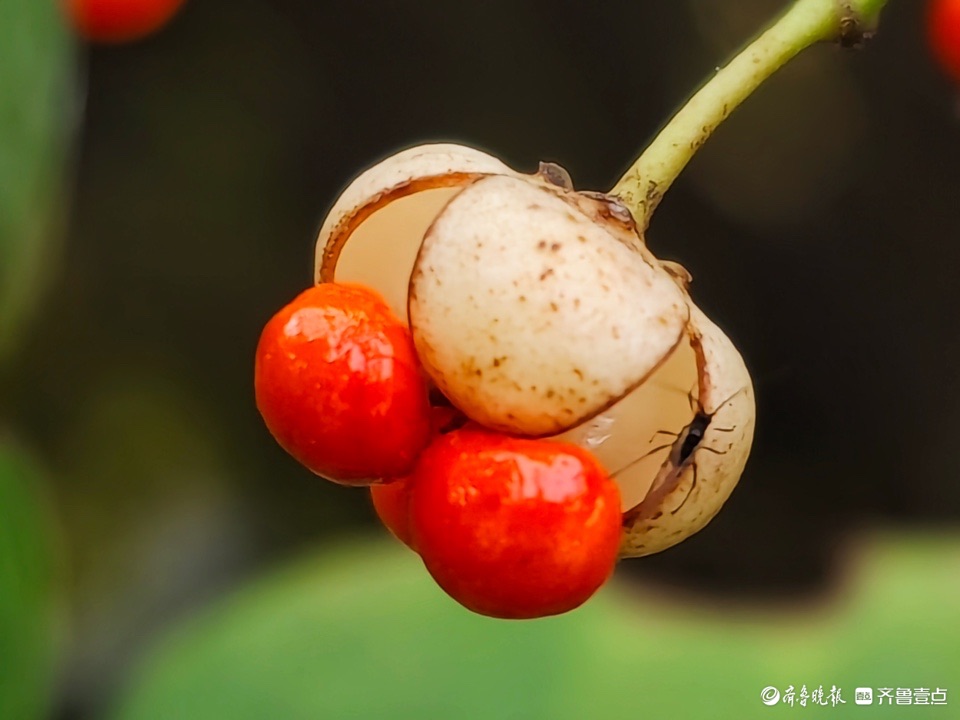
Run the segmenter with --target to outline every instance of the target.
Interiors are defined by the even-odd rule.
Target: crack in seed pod
[[[664,550],[698,532],[716,515],[739,481],[752,445],[755,411],[752,383],[741,357],[727,337],[697,307],[691,306],[691,341],[698,358],[698,383],[699,395],[693,419],[676,434],[674,440],[655,450],[670,449],[644,499],[624,514],[624,531],[620,557],[643,556]]]

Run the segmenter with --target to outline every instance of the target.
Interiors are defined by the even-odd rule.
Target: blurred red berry
[[[279,312],[266,324],[256,351],[255,376],[256,402],[267,426],[282,447],[313,472],[343,484],[366,485],[379,479],[407,475],[430,438],[430,411],[427,389],[409,331],[376,292],[362,287],[329,283],[309,288]]]
[[[565,443],[516,438],[486,431],[464,428],[439,437],[423,453],[413,475],[409,515],[413,542],[432,576],[445,591],[464,606],[479,613],[500,618],[531,618],[563,613],[581,605],[610,577],[617,559],[621,528],[619,489],[589,452]]]
[[[97,42],[128,42],[142,38],[158,30],[172,18],[182,4],[184,0],[64,0],[68,14],[77,32],[86,39]]]
[[[932,52],[943,69],[954,80],[960,84],[960,0],[931,0],[927,14],[927,33]]]

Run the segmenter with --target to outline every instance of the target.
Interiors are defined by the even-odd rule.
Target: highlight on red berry
[[[265,325],[256,351],[255,374],[256,403],[270,432],[284,449],[314,473],[343,484],[367,485],[380,479],[408,475],[431,435],[431,419],[427,387],[408,330],[377,293],[361,286],[325,283],[304,291]]]
[[[63,0],[68,15],[76,31],[87,40],[98,42],[119,43],[137,40],[157,31],[169,22],[183,4],[183,0]]]
[[[935,57],[945,72],[955,81],[960,83],[960,0],[931,0],[928,7],[927,18],[927,34],[931,49]]]
[[[412,476],[409,516],[412,541],[431,575],[450,596],[471,610],[488,616],[516,619],[562,614],[581,605],[611,576],[617,559],[621,529],[620,497],[618,488],[590,452],[566,443],[517,438],[479,429],[463,428],[437,438],[422,455]]]

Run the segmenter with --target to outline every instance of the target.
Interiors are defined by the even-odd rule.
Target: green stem
[[[875,25],[886,0],[796,0],[790,8],[761,35],[714,75],[672,118],[609,193],[621,199],[633,213],[640,228],[644,231],[663,195],[693,156],[723,120],[765,80],[803,49],[819,41],[839,39],[845,44],[856,43]]]

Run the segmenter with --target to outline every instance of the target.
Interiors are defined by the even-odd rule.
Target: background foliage
[[[286,718],[518,718],[709,717],[768,718],[773,710],[759,703],[759,691],[766,686],[826,691],[839,684],[845,704],[828,706],[830,717],[863,717],[864,708],[854,704],[853,689],[886,678],[909,687],[949,686],[960,666],[960,633],[953,608],[930,598],[956,597],[960,589],[960,537],[873,536],[852,564],[849,592],[809,607],[759,610],[747,605],[706,610],[689,601],[648,592],[607,591],[579,613],[526,623],[498,622],[464,612],[424,579],[421,565],[411,553],[392,545],[353,544],[288,569],[188,626],[164,646],[115,717],[119,720],[260,718],[279,713]],[[908,708],[912,717],[942,717],[949,707]],[[794,705],[794,712],[827,711]]]

